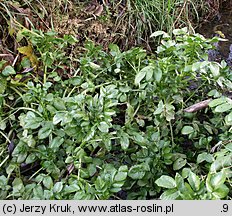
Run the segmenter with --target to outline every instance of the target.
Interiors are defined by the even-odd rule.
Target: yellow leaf
[[[15,29],[10,26],[8,28],[9,35],[12,36],[13,36],[14,32],[15,34]]]
[[[26,56],[27,58],[28,56],[28,58],[32,64],[33,68],[34,66],[37,67],[38,63],[37,57],[34,55],[33,49],[31,45],[27,45],[29,46],[25,46],[18,48],[19,53],[20,53]]]
[[[220,36],[220,37],[225,38],[226,38],[222,31],[216,31],[214,32]]]
[[[22,31],[18,31],[16,35],[16,41],[19,42],[24,38],[23,33],[22,35]]]

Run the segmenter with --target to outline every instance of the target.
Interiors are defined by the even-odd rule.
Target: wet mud
[[[232,0],[225,1],[222,5],[218,14],[214,19],[213,21],[203,23],[196,31],[203,35],[207,38],[211,38],[215,36],[219,36],[219,37],[227,39],[227,41],[219,42],[216,46],[217,49],[215,51],[208,53],[210,54],[209,59],[214,61],[218,61],[225,60],[231,67],[232,65]]]

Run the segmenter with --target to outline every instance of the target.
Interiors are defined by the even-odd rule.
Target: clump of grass
[[[125,38],[129,44],[133,37],[136,41],[135,45],[139,45],[143,43],[149,44],[149,38],[153,31],[162,30],[171,33],[173,29],[177,28],[181,28],[187,26],[192,32],[200,21],[200,17],[198,11],[206,10],[209,5],[207,1],[199,0],[156,0],[152,1],[148,0],[127,0],[126,3],[127,12],[119,19],[117,21],[119,27],[123,24],[127,25],[127,32],[125,32],[126,37]]]

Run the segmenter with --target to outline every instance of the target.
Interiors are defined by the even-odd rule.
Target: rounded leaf
[[[194,132],[194,128],[190,126],[184,126],[181,131],[181,132],[183,135],[187,135],[193,133]]]
[[[162,176],[154,182],[160,187],[172,189],[176,187],[176,183],[174,179],[171,177],[166,175],[162,175]]]
[[[109,129],[109,125],[105,122],[100,122],[99,126],[98,124],[98,129],[102,132],[108,133]]]
[[[47,177],[44,177],[43,181],[43,185],[48,189],[51,189],[53,186],[53,181],[51,177],[49,176],[45,176]]]
[[[179,158],[174,162],[173,167],[174,170],[178,170],[182,168],[186,165],[187,162],[186,159],[182,158]]]
[[[232,104],[230,103],[224,103],[220,105],[215,108],[215,112],[219,112],[220,113],[225,112],[232,109]]]
[[[56,193],[60,193],[63,188],[63,183],[61,182],[56,182],[53,188],[53,192]]]
[[[136,179],[141,179],[143,178],[145,174],[145,170],[143,165],[135,165],[131,167],[128,173],[128,176],[132,178],[133,179],[138,180]]]
[[[176,189],[171,189],[167,190],[163,193],[161,194],[160,199],[163,200],[175,200],[180,196],[180,192]]]
[[[200,179],[195,173],[191,172],[189,174],[188,181],[191,186],[191,187],[194,191],[198,191],[200,188]]]
[[[16,74],[16,73],[13,67],[9,65],[7,66],[6,66],[2,72],[2,75],[7,76],[11,75]]]
[[[139,85],[142,79],[145,77],[146,73],[145,71],[141,71],[136,75],[135,80],[135,85]]]

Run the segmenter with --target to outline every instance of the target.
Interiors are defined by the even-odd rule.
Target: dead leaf
[[[94,10],[94,15],[99,16],[102,14],[103,10],[103,5],[99,5],[99,7],[98,5],[95,11]]]
[[[37,57],[35,55],[33,51],[33,49],[31,45],[26,46],[20,47],[18,49],[19,53],[20,53],[24,55],[29,58],[30,61],[33,67],[37,67],[38,63]]]
[[[8,53],[3,53],[5,54],[0,54],[0,59],[2,59],[10,63],[11,65],[14,61],[14,56],[12,54]]]
[[[96,7],[95,5],[92,5],[88,6],[85,10],[86,13],[93,13],[95,11]]]

